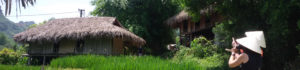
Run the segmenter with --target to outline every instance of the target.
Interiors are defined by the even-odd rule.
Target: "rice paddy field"
[[[32,66],[18,65],[4,65],[0,64],[0,70],[41,70],[41,66]]]
[[[163,59],[157,57],[149,56],[102,56],[89,55],[85,56],[75,56],[67,57],[56,59],[51,62],[50,67],[57,68],[76,68],[90,70],[205,70],[205,68],[197,66],[196,64],[190,63],[181,63],[183,64],[172,63],[171,61]]]
[[[59,58],[52,60],[50,64],[46,66],[45,66],[44,70],[207,70],[207,68],[203,67],[202,68],[199,64],[189,63],[175,63],[170,60],[164,59],[158,58],[160,57],[148,56],[106,56],[88,55],[81,55],[77,56],[71,56]],[[18,65],[1,65],[0,63],[0,70],[41,70],[42,68],[42,66],[38,66]]]

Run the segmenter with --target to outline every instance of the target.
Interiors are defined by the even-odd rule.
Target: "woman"
[[[236,40],[233,38],[232,44],[233,48],[231,49],[231,53],[232,53],[229,59],[229,63],[228,61],[229,67],[234,68],[239,66],[242,70],[260,70],[260,68],[262,64],[262,55],[263,53],[260,47],[266,48],[265,43],[263,33],[262,31],[253,31],[251,32],[246,32],[246,36],[248,37],[241,38]]]

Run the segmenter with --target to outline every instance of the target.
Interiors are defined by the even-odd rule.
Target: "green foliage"
[[[164,23],[165,20],[174,15],[178,12],[178,6],[170,0],[94,0],[93,2],[92,0],[92,5],[96,6],[96,7],[93,12],[91,12],[92,15],[99,16],[109,16],[116,17],[124,26],[132,32],[143,38],[147,41],[147,43],[146,47],[147,47],[151,48],[152,52],[151,53],[159,55],[165,51],[166,51],[166,47],[165,49],[166,44],[172,43],[174,38],[172,34],[174,34],[172,30]]]
[[[33,24],[28,27],[28,29],[36,27],[44,24],[48,22],[46,21],[44,21],[38,24]],[[54,18],[50,18],[52,19],[48,19],[51,20],[56,19]]]
[[[229,56],[230,55],[215,54],[214,55],[207,57],[203,57],[205,58],[200,59],[199,64],[199,66],[206,67],[207,69],[208,70],[230,70],[228,67],[228,61],[227,63]]]
[[[180,50],[178,50],[172,60],[173,62],[178,63],[193,63],[197,65],[205,68],[211,70],[223,70],[228,69],[227,63],[228,55],[223,55],[219,50],[216,45],[212,44],[211,41],[210,41],[203,37],[199,37],[201,38],[195,38],[191,43],[191,47],[189,48],[184,46],[180,46]]]
[[[211,56],[217,53],[218,51],[218,50],[217,46],[212,43],[212,42],[208,40],[204,37],[198,37],[200,38],[195,38],[191,43],[190,45],[192,50],[191,53],[194,53],[194,56],[201,58]]]
[[[0,46],[6,46],[11,45],[10,42],[11,42],[7,36],[3,33],[0,33]]]
[[[37,24],[33,24],[29,26],[28,29],[33,28],[39,25]]]
[[[194,57],[193,53],[189,52],[191,51],[191,49],[184,46],[180,46],[179,48],[181,49],[177,51],[174,56],[172,60],[177,63],[193,62],[197,62],[198,60],[198,58]]]
[[[21,56],[17,55],[17,53],[10,49],[5,48],[1,50],[0,53],[0,60],[1,64],[6,64],[13,65],[17,63],[18,62],[18,58]]]
[[[61,68],[59,67],[66,68],[82,68],[92,70],[202,70],[205,68],[201,68],[197,66],[194,64],[187,64],[189,63],[183,64],[179,64],[173,63],[167,60],[166,60],[151,56],[105,56],[87,55],[82,55],[80,56],[73,56],[61,58],[56,59],[51,62],[50,66],[54,68]]]
[[[29,59],[28,57],[19,57],[18,60],[19,61],[15,64],[18,65],[27,65],[27,63]]]
[[[230,44],[231,46],[231,38],[233,37],[232,34],[225,26],[229,26],[231,24],[227,23],[223,22],[225,23],[221,23],[215,26],[212,31],[215,35],[214,42],[215,40],[215,44],[219,47],[218,48],[226,49],[224,48],[231,48]]]
[[[0,50],[4,48],[10,48],[16,50],[18,47],[17,43],[16,43],[10,38],[5,34],[0,32]]]
[[[26,57],[22,57],[21,54],[25,53],[25,49],[24,51],[23,47],[18,48],[15,52],[13,49],[3,48],[0,52],[0,62],[1,64],[16,65],[16,64],[21,65],[25,65],[27,62],[28,58]]]
[[[180,45],[180,37],[178,35],[175,39],[175,41],[176,45]]]

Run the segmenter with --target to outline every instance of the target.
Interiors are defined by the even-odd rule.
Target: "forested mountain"
[[[2,49],[4,47],[11,47],[16,44],[15,43],[12,38],[14,34],[21,32],[27,29],[30,25],[34,24],[34,22],[33,21],[25,22],[22,21],[18,23],[15,23],[11,21],[4,16],[2,12],[0,12],[0,49]]]
[[[21,21],[15,24],[20,27],[25,29],[25,30],[29,28],[28,27],[32,25],[32,24],[36,24],[35,23],[34,21]],[[23,31],[24,31],[24,30],[23,30]]]
[[[12,38],[14,34],[24,31],[26,28],[33,24],[35,23],[33,21],[25,22],[22,21],[18,23],[15,23],[11,21],[4,16],[2,12],[0,12],[0,32],[4,33],[5,34],[9,37]]]

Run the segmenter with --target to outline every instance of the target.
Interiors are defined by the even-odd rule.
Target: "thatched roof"
[[[14,40],[18,42],[24,43],[39,42],[43,41],[54,42],[58,41],[64,38],[77,40],[78,39],[95,38],[111,38],[118,37],[123,39],[123,40],[128,42],[136,46],[140,46],[145,44],[145,40],[139,37],[131,32],[127,30],[113,17],[88,17],[84,18],[71,18],[57,19],[51,20],[48,22],[44,24],[27,30],[23,32],[19,33],[14,36]]]
[[[187,20],[191,18],[191,16],[189,16],[187,12],[183,10],[180,12],[180,13],[172,17],[167,20],[166,21],[167,24],[171,26],[175,27],[179,24],[178,23],[184,22],[182,21]]]
[[[166,23],[171,26],[173,27],[177,27],[179,23],[181,23],[185,20],[191,19],[191,16],[188,14],[189,13],[184,10],[181,11],[181,12],[174,16],[173,16],[166,20]],[[213,9],[213,5],[211,5],[203,9],[201,9],[199,13],[202,15],[216,11]]]

